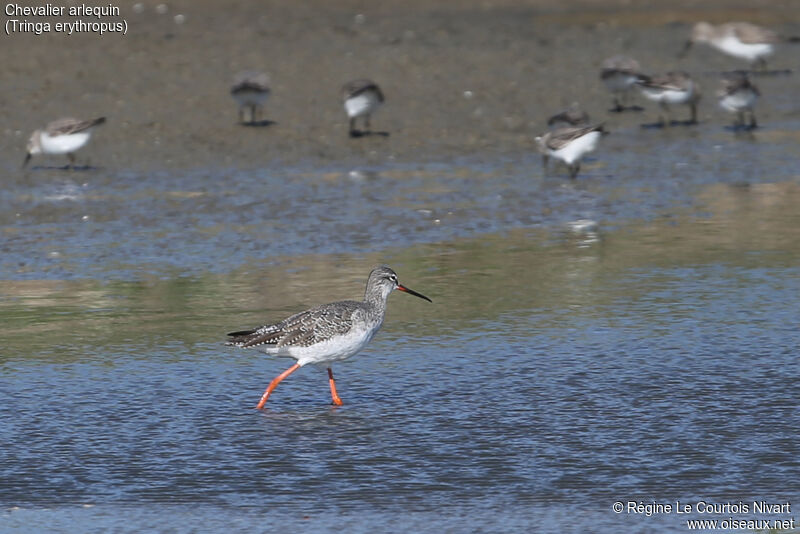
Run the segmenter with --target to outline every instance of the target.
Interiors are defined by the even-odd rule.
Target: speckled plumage
[[[231,333],[232,338],[227,344],[245,348],[266,345],[273,345],[277,347],[293,346],[298,347],[307,347],[336,336],[346,334],[353,326],[355,322],[363,322],[363,303],[352,301],[342,301],[319,306],[296,314],[275,324],[268,325],[252,330]]]
[[[277,384],[296,369],[307,364],[330,364],[350,357],[358,353],[371,339],[381,326],[384,320],[388,296],[393,290],[397,289],[430,301],[428,298],[400,284],[394,271],[387,266],[374,268],[369,276],[363,301],[341,301],[322,305],[293,315],[279,322],[262,326],[251,330],[232,332],[227,344],[243,348],[256,347],[271,355],[291,357],[297,360],[296,364],[273,380],[259,403],[258,408],[262,407]],[[333,404],[341,404],[335,389],[332,372],[328,366]]]

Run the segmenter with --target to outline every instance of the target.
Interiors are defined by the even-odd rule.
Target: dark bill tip
[[[432,300],[425,296],[419,293],[404,286],[398,284],[397,289],[404,292],[405,292],[423,299],[427,301],[432,303]]]
[[[22,165],[22,168],[25,168],[29,162],[32,156],[31,153],[27,153],[24,161]]]

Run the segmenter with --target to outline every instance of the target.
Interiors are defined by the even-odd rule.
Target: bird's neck
[[[364,302],[371,307],[377,310],[382,312],[386,310],[387,299],[388,295],[385,295],[378,291],[372,292],[366,292]]]

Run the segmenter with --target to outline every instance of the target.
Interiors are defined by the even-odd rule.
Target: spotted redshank
[[[331,363],[349,358],[362,350],[380,328],[384,319],[388,295],[396,289],[432,302],[429,298],[400,284],[395,272],[387,266],[381,266],[372,270],[369,276],[363,301],[340,301],[319,306],[296,314],[275,324],[270,324],[253,329],[229,333],[230,338],[227,344],[244,348],[257,347],[270,355],[290,357],[296,360],[295,364],[272,380],[255,408],[261,409],[279,383],[305,364],[326,364],[333,405],[343,405],[336,390]]]
[[[72,118],[63,118],[49,123],[45,129],[33,131],[27,145],[27,152],[23,167],[28,163],[33,155],[46,154],[67,154],[69,161],[68,167],[74,164],[75,159],[74,152],[81,148],[89,141],[94,127],[103,123],[107,120],[103,117],[89,120],[80,120]]]

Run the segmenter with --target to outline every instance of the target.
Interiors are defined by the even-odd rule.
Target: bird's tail
[[[226,345],[238,346],[242,346],[246,344],[253,339],[257,335],[258,329],[252,329],[250,330],[246,330],[233,332],[226,334],[230,338],[226,341]]]

